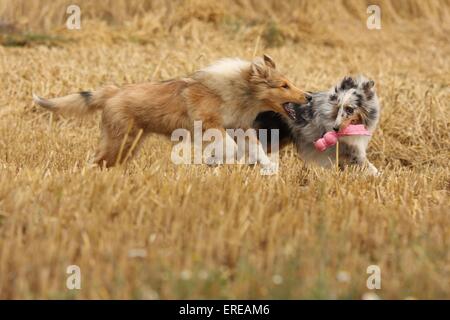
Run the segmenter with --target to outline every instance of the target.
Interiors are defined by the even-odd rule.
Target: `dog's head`
[[[265,54],[263,57],[258,57],[253,60],[251,66],[249,79],[251,88],[255,98],[264,103],[264,105],[269,106],[273,111],[292,118],[294,111],[289,107],[289,103],[293,103],[302,104],[307,102],[307,94],[298,88],[276,69],[276,65],[272,58]]]
[[[291,103],[289,107],[294,110],[291,119],[294,125],[305,125],[312,119],[313,115],[319,115],[321,124],[328,131],[333,130],[337,131],[341,130],[350,124],[363,124],[367,129],[371,131],[375,128],[379,118],[380,111],[380,107],[374,86],[374,81],[362,76],[355,77],[357,78],[347,77],[343,78],[337,85],[326,91],[311,93],[311,100],[306,104],[295,104]]]
[[[344,128],[350,124],[363,124],[369,129],[373,129],[377,124],[379,117],[379,105],[374,86],[374,81],[362,76],[355,77],[357,78],[346,77],[336,86],[330,91],[329,97],[329,101],[332,106],[333,117],[335,120],[333,126],[334,131],[338,131]]]

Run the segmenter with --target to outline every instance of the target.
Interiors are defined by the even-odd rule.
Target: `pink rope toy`
[[[345,136],[359,135],[366,136],[371,136],[371,133],[362,125],[349,125],[342,130],[338,132],[332,131],[325,133],[325,135],[314,143],[316,149],[321,152],[325,151],[329,147],[335,145],[340,137]]]

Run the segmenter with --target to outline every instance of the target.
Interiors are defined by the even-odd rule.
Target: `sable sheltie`
[[[34,102],[49,110],[65,114],[83,115],[98,110],[103,110],[101,124],[101,134],[100,143],[95,155],[94,163],[109,167],[126,159],[130,152],[135,154],[136,146],[147,133],[157,133],[170,136],[173,131],[180,128],[193,130],[194,121],[202,121],[203,130],[214,128],[222,130],[227,147],[235,141],[225,133],[227,128],[252,128],[256,116],[263,111],[271,111],[288,118],[287,106],[291,103],[302,104],[306,102],[306,95],[278,71],[272,57],[265,55],[249,61],[238,59],[224,59],[194,73],[189,77],[154,83],[131,84],[121,87],[110,86],[101,88],[95,91],[85,91],[52,99],[46,99],[33,95]],[[257,161],[264,165],[271,165],[270,161],[265,153],[258,153]]]
[[[375,129],[379,120],[380,112],[380,105],[374,87],[374,81],[370,80],[363,76],[359,76],[355,78],[346,77],[330,90],[310,93],[310,101],[305,104],[290,103],[286,108],[290,116],[288,120],[271,111],[261,113],[257,117],[254,124],[255,129],[279,129],[280,147],[290,142],[296,145],[300,157],[307,161],[312,161],[322,166],[334,166],[336,147],[332,147],[323,152],[316,151],[313,143],[327,132],[333,130],[338,131],[350,124],[363,124],[372,134]],[[374,175],[378,175],[378,170],[367,160],[366,151],[371,136],[349,136],[340,138],[339,157],[339,166],[356,165],[367,168],[368,172]]]

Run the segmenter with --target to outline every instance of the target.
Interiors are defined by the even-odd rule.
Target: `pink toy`
[[[342,130],[338,132],[332,131],[325,133],[325,135],[314,143],[316,149],[322,152],[326,150],[327,148],[336,144],[338,139],[343,136],[361,135],[365,136],[369,136],[372,134],[362,125],[349,125]]]

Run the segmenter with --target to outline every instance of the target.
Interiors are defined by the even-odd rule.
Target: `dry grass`
[[[366,291],[367,265],[378,264],[382,272],[382,289],[376,292],[382,298],[450,298],[448,282],[450,275],[450,177],[449,42],[449,1],[381,1],[383,24],[381,32],[365,29],[365,1],[317,2],[300,1],[215,3],[196,1],[182,2],[116,1],[80,2],[84,14],[80,31],[64,30],[65,1],[0,1],[3,45],[0,49],[0,298],[361,298]],[[375,79],[383,107],[382,121],[369,150],[369,156],[384,173],[380,178],[366,178],[351,170],[339,173],[306,167],[290,147],[282,153],[280,174],[276,177],[260,177],[258,167],[232,166],[211,169],[205,166],[174,166],[170,161],[171,144],[160,136],[149,139],[139,156],[127,166],[103,171],[88,168],[85,164],[98,139],[98,116],[88,120],[59,119],[31,105],[31,92],[53,96],[110,83],[121,84],[183,75],[221,56],[251,57],[258,41],[257,53],[268,52],[298,85],[310,90],[327,88],[347,73],[363,73]],[[82,267],[82,290],[66,290],[66,266],[74,264]],[[134,249],[144,249],[144,257],[129,257]],[[343,271],[351,277],[349,282],[336,279]],[[23,42],[10,42],[18,36]]]

